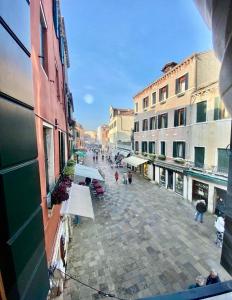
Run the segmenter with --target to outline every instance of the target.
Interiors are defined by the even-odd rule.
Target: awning
[[[88,177],[92,179],[96,179],[102,181],[104,181],[104,179],[100,173],[99,173],[98,169],[89,167],[83,165],[77,164],[75,168],[75,175],[83,177]]]
[[[127,156],[130,152],[131,151],[122,150],[118,152],[120,153],[118,154],[125,156],[123,157],[127,157]]]
[[[149,160],[144,159],[134,156],[130,156],[130,157],[122,159],[122,162],[126,163],[135,167],[136,167],[147,162]]]
[[[69,199],[63,203],[61,211],[61,215],[69,214],[81,216],[90,218],[94,219],[94,214],[92,205],[92,201],[90,193],[89,187],[83,186],[76,184],[72,184],[71,191],[70,189]]]

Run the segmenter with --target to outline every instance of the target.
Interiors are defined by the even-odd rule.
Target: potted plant
[[[142,154],[143,156],[147,156],[147,152],[143,152]]]
[[[181,158],[174,158],[174,161],[179,164],[184,164],[185,163],[185,159]]]
[[[166,156],[161,154],[158,156],[159,161],[160,160],[166,160]]]
[[[156,154],[149,154],[149,159],[153,161],[155,160],[156,156]]]

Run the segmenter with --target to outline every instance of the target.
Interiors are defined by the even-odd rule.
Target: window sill
[[[166,99],[161,101],[158,103],[162,104],[166,103]]]

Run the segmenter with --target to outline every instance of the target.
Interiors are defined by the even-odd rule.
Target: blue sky
[[[179,62],[192,53],[212,49],[211,34],[198,12],[192,0],[62,0],[62,13],[65,18],[66,31],[68,40],[69,51],[71,66],[69,70],[69,85],[73,94],[75,109],[75,117],[87,130],[96,129],[100,124],[108,123],[110,105],[121,108],[133,108],[132,97],[140,90],[161,75],[161,68],[169,61]]]

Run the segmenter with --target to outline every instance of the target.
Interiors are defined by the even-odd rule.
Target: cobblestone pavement
[[[113,293],[124,299],[133,299],[185,289],[195,281],[195,277],[200,274],[206,276],[211,268],[218,270],[222,280],[230,279],[229,276],[220,265],[220,249],[214,245],[215,234],[214,225],[215,216],[205,215],[204,224],[197,223],[193,220],[194,212],[192,205],[176,194],[152,183],[138,175],[134,175],[132,185],[123,185],[121,173],[118,185],[114,179],[114,172],[106,162],[100,161],[94,165],[101,168],[105,175],[106,181],[105,185],[106,191],[105,199],[100,201],[93,200],[95,221],[82,218],[81,223],[74,228],[73,237],[70,247],[67,273],[74,275],[84,282],[99,289]],[[103,299],[96,293],[72,280],[69,280],[69,287],[65,290],[64,299],[81,300]],[[93,165],[92,160],[88,158],[86,164]]]

